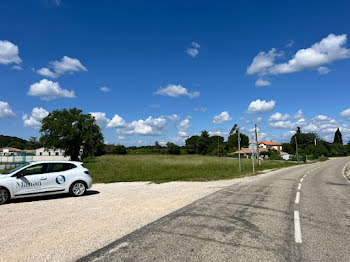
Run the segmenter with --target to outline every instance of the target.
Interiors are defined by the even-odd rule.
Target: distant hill
[[[30,141],[16,137],[10,136],[0,135],[0,148],[5,147],[13,147],[21,149],[32,149],[39,148],[40,146],[39,142],[34,138],[31,138]]]

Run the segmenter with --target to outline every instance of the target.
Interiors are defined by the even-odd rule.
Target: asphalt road
[[[225,188],[199,200],[148,225],[81,259],[81,261],[263,261],[350,261],[350,184],[343,174],[343,168],[350,162],[350,158],[340,158],[321,163],[299,166],[272,172]]]

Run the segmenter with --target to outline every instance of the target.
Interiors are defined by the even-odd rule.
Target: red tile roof
[[[269,141],[260,141],[259,144],[263,144],[271,146],[281,146],[281,144]]]

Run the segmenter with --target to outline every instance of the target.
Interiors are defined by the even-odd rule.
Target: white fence
[[[22,160],[22,156],[15,156],[17,157],[9,156],[0,156],[0,163],[9,163],[22,162],[41,161],[45,161],[50,160],[48,161],[63,160],[69,160],[70,158],[71,157],[58,156],[52,155],[54,156],[26,156],[24,161],[20,161]]]

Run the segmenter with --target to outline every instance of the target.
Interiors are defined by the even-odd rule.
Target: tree
[[[213,155],[217,155],[218,153],[218,146],[224,146],[224,137],[220,136],[213,136],[209,137],[209,143],[208,152],[212,154]],[[220,150],[220,154],[221,152],[223,150]],[[215,150],[215,154],[213,153]]]
[[[229,150],[230,151],[234,151],[238,150],[238,133],[236,132],[228,137],[227,145]],[[240,144],[241,148],[250,146],[249,145],[249,137],[246,135],[242,133],[240,133],[240,139],[241,137]]]
[[[22,143],[18,141],[13,141],[9,143],[8,146],[9,147],[15,148],[23,150],[25,147],[26,146]]]
[[[158,143],[160,142],[156,141],[155,142],[154,148],[155,152],[161,152],[162,146]]]
[[[295,140],[295,136],[297,139],[298,149],[305,149],[307,146],[315,144],[315,140],[316,140],[318,145],[320,143],[324,143],[324,141],[315,133],[302,133],[299,127],[298,126],[296,133],[291,138],[290,143],[293,149],[295,150],[296,146]]]
[[[127,151],[125,146],[123,145],[116,145],[112,153],[115,154],[119,155],[123,155],[127,154]]]
[[[186,148],[187,153],[190,154],[198,154],[199,152],[199,147],[198,149],[199,144],[200,136],[195,135],[190,137],[185,140]]]
[[[290,143],[282,143],[282,147],[283,151],[288,153],[290,154],[294,154],[295,152],[295,147],[294,149]]]
[[[334,142],[334,144],[336,143],[343,144],[342,135],[339,129],[340,128],[338,128],[335,133],[334,138],[333,144]]]
[[[348,155],[350,155],[350,141],[346,144],[345,148],[347,152]]]
[[[168,152],[169,154],[178,155],[181,153],[180,147],[177,145],[173,143],[168,142],[167,144]]]
[[[40,146],[40,144],[36,137],[31,136],[29,139],[29,140],[26,145],[26,148],[33,149],[39,148]]]
[[[201,132],[201,134],[200,138],[198,142],[198,148],[199,154],[206,155],[208,152],[208,150],[210,143],[209,135],[207,131],[205,130]]]
[[[43,146],[47,148],[61,149],[65,151],[65,155],[70,156],[71,160],[78,160],[79,158],[80,149],[83,148],[83,156],[91,155],[90,156],[95,154],[99,147],[103,145],[103,136],[99,127],[96,123],[94,117],[89,114],[83,114],[81,110],[74,108],[69,110],[65,109],[52,111],[49,115],[42,120],[42,126],[40,130],[42,137],[41,135],[40,141]]]

